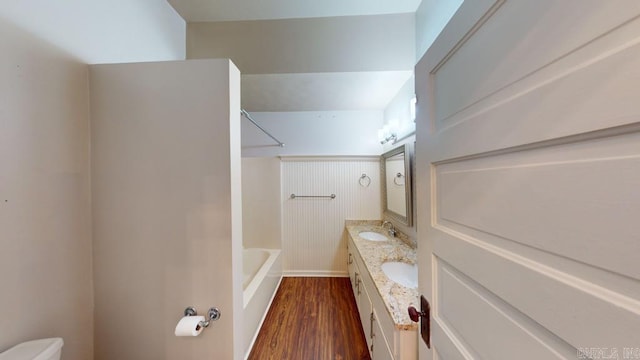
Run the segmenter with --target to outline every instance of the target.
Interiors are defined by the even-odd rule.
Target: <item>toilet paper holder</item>
[[[198,324],[204,328],[208,327],[211,321],[215,321],[219,319],[221,315],[221,313],[219,309],[214,307],[212,307],[208,310],[206,318],[204,318],[209,320],[202,321]],[[191,306],[188,307],[184,309],[184,316],[196,316],[197,314],[195,307]]]

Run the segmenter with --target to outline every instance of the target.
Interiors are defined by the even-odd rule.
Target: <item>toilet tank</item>
[[[0,353],[0,360],[60,360],[61,356],[61,349],[63,345],[63,340],[60,338],[49,338],[47,339],[40,339],[21,343],[11,348],[4,352]]]

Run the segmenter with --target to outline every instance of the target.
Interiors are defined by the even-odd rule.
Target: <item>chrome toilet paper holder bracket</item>
[[[212,307],[208,310],[206,318],[204,319],[208,319],[199,323],[200,326],[205,328],[209,326],[211,321],[215,321],[219,319],[221,315],[221,313],[219,309],[214,307]],[[197,314],[195,307],[191,306],[188,307],[184,309],[184,316],[196,316]]]

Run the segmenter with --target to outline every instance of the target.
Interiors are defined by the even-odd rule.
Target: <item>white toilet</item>
[[[0,353],[0,360],[61,360],[61,351],[63,344],[63,339],[59,338],[49,338],[47,339],[40,339],[21,343],[11,348],[4,352]]]

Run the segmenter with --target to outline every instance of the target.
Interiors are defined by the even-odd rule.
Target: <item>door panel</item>
[[[477,230],[491,237],[497,237],[586,263],[630,277],[640,278],[637,254],[640,254],[640,244],[637,223],[628,221],[631,216],[640,219],[640,202],[632,201],[640,183],[640,158],[637,154],[640,141],[640,132],[554,145],[543,144],[531,149],[485,156],[469,160],[449,162],[436,165],[434,169],[436,179],[432,185],[435,189],[437,202],[436,211],[439,225],[448,229],[448,223],[459,224],[458,231],[465,232],[465,227]],[[615,232],[616,242],[600,242]],[[492,206],[486,209],[484,199],[490,199]],[[585,217],[600,221],[584,222]]]
[[[558,359],[575,356],[575,349],[515,308],[451,266],[442,261],[436,261],[438,303],[441,304],[439,312],[441,324],[468,342],[468,350],[474,352],[476,358],[494,358],[505,359],[512,358],[515,353],[527,354],[531,359]],[[509,341],[500,342],[501,346],[495,347],[496,340],[509,338]],[[491,329],[486,328],[487,324],[491,324]]]
[[[639,348],[640,320],[640,227],[640,101],[640,2],[634,1],[503,1],[465,2],[416,67],[417,119],[417,173],[418,249],[420,289],[432,304],[432,349],[420,346],[420,359],[536,359],[575,358],[582,348],[614,349],[623,355],[625,348]]]
[[[451,58],[444,62],[434,75],[435,86],[437,90],[434,95],[438,105],[435,110],[437,122],[445,123],[452,120],[451,116],[462,109],[505,87],[518,81],[543,66],[550,64],[583,45],[628,21],[640,12],[640,2],[627,1],[623,4],[619,1],[586,0],[578,2],[574,1],[537,0],[535,1],[506,1],[492,17],[478,29]],[[469,58],[473,58],[473,67],[469,66]]]
[[[465,274],[497,296],[532,319],[571,343],[608,344],[608,347],[617,346],[621,349],[637,342],[640,324],[637,313],[634,309],[637,304],[637,300],[591,283],[580,277],[551,268],[521,256],[511,254],[500,249],[472,239],[461,240],[462,234],[456,236],[449,236],[436,240],[437,255],[447,260],[452,267]],[[594,324],[616,324],[616,329],[612,330],[609,326],[594,326]],[[436,306],[435,313],[440,314],[441,307]],[[436,271],[436,279],[442,275]],[[439,305],[437,296],[435,303]],[[573,345],[576,347],[589,345]],[[437,295],[437,286],[434,290]]]
[[[441,142],[462,138],[466,138],[466,142],[456,142],[456,146],[438,147],[438,153],[432,155],[434,161],[448,159],[527,144],[629,124],[637,123],[637,83],[640,79],[640,69],[637,65],[637,60],[640,55],[640,21],[635,18],[548,63],[524,77],[494,92],[488,93],[485,97],[469,106],[458,106],[454,114],[444,122],[435,120],[432,113],[427,125],[440,131]],[[417,66],[416,71],[422,72],[422,80],[416,79],[417,91],[430,92],[430,103],[440,90],[434,84],[433,78],[439,74],[439,68],[429,69],[427,56],[436,51],[444,52],[440,47],[453,44],[440,45],[437,41]],[[499,34],[490,34],[483,40],[488,46],[485,51],[490,52],[499,50],[488,45],[501,41]],[[521,40],[527,44],[538,44],[535,38]],[[619,5],[619,12],[636,7]],[[616,4],[640,4],[632,1],[617,1]],[[475,69],[475,61],[468,61],[468,67]],[[499,72],[501,64],[495,64],[494,72]],[[526,17],[525,13],[510,15]],[[422,101],[422,108],[429,105]],[[439,106],[432,105],[429,111]],[[442,59],[443,64],[451,60]],[[458,57],[455,53],[450,58]],[[475,86],[471,83],[464,86]],[[461,5],[465,7],[474,4]]]

